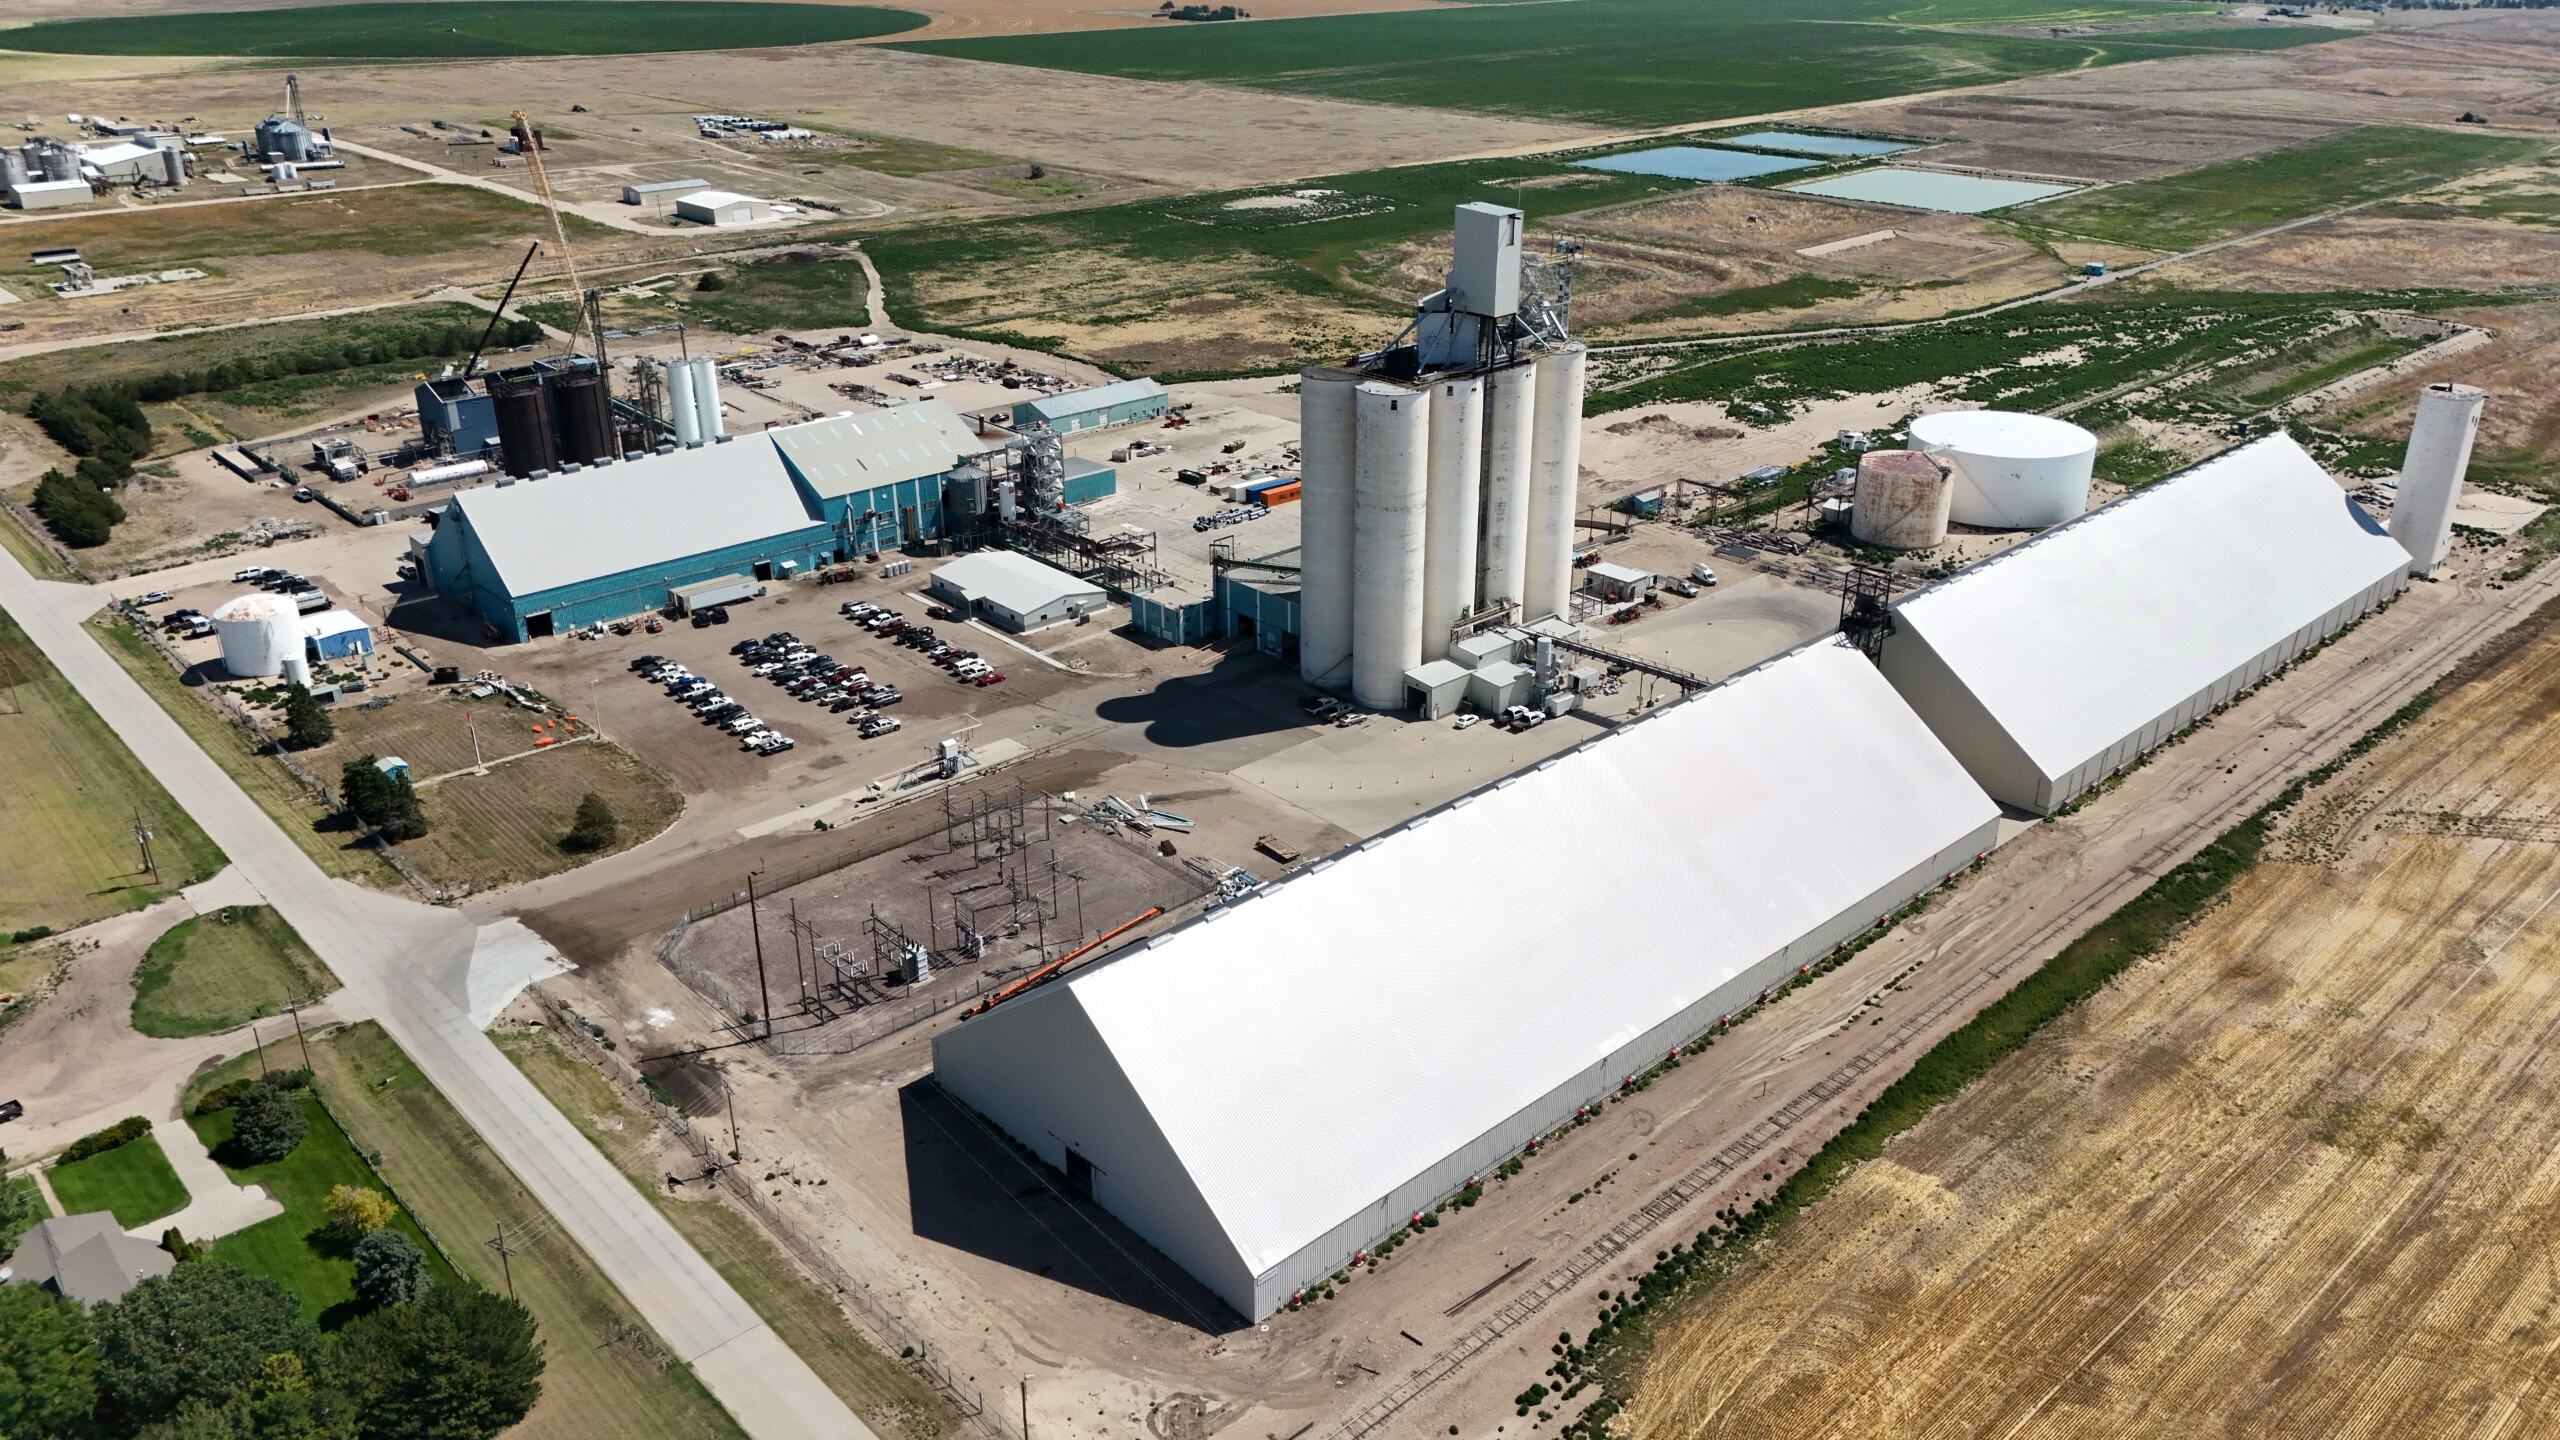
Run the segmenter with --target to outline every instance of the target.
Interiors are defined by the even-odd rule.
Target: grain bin
[[[1352,579],[1352,690],[1361,705],[1386,712],[1404,707],[1404,672],[1421,665],[1430,392],[1374,379],[1358,385],[1355,398],[1356,468],[1353,527],[1357,538],[1357,563]]]
[[[614,455],[614,437],[604,376],[594,370],[566,370],[551,377],[551,399],[561,454],[567,462],[589,463]]]
[[[1910,449],[1935,456],[1953,471],[1952,519],[1956,523],[1990,529],[2039,529],[2074,519],[2085,511],[2098,441],[2089,431],[2069,422],[2023,413],[1982,410],[1941,412],[1916,419],[1909,428]]]
[[[1850,523],[1853,538],[1862,543],[1903,550],[1925,549],[1944,542],[1947,533],[1953,489],[1948,472],[1935,457],[1903,450],[1871,450],[1859,458]]]
[[[520,477],[557,470],[560,464],[546,390],[541,377],[529,370],[491,375],[487,383],[498,425],[503,467],[509,474]]]
[[[253,593],[239,596],[218,607],[212,617],[216,629],[223,666],[235,678],[245,679],[274,677],[283,673],[287,659],[299,659],[303,654],[304,627],[296,602],[274,593]]]

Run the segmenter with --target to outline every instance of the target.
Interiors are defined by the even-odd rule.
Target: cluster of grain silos
[[[687,359],[671,359],[666,362],[666,382],[670,422],[677,444],[687,447],[716,442],[727,434],[715,363],[707,356]]]
[[[1586,351],[1558,334],[1532,331],[1518,319],[1520,212],[1498,206],[1461,206],[1451,284],[1418,306],[1414,340],[1345,366],[1313,367],[1301,376],[1300,670],[1310,684],[1349,685],[1356,700],[1376,709],[1403,705],[1406,670],[1446,656],[1453,629],[1465,618],[1499,610],[1515,621],[1568,613]]]

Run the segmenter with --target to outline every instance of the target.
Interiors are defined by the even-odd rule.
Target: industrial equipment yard
[[[0,27],[0,658],[0,954],[0,1432],[796,1440],[1662,1440],[1768,1436],[2533,1436],[2560,1428],[2552,1371],[2549,840],[2560,652],[2560,19],[2543,9],[2108,0],[2090,6],[1274,0],[1270,7],[524,0],[506,6],[37,0]]]

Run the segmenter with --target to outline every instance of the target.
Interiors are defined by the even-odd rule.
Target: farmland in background
[[[514,3],[385,3],[50,21],[10,31],[7,49],[59,54],[436,60],[481,57],[646,53],[659,51],[756,48],[864,39],[920,28],[927,19],[911,12],[870,6],[773,3],[692,3],[688,0],[518,0]]]

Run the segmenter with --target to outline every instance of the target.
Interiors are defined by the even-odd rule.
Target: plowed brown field
[[[2547,625],[2292,810],[2266,860],[2180,940],[2030,1044],[1852,1176],[1661,1334],[1627,1418],[1639,1440],[1704,1437],[2529,1437],[2560,1428],[2560,870],[2560,633]]]

